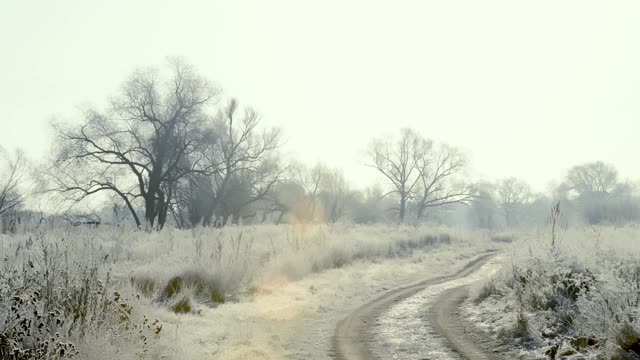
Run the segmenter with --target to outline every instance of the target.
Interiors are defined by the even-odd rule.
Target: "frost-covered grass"
[[[200,358],[189,351],[175,355],[184,340],[181,329],[191,327],[198,331],[221,331],[216,327],[226,313],[233,314],[233,309],[251,309],[264,321],[295,321],[298,311],[291,317],[291,307],[298,299],[343,294],[360,302],[362,279],[373,274],[370,283],[387,286],[394,278],[403,279],[404,273],[384,273],[390,271],[401,271],[422,276],[424,254],[437,249],[452,261],[495,245],[486,234],[469,233],[445,228],[375,225],[366,226],[344,225],[302,225],[266,225],[185,230],[167,229],[161,232],[146,233],[124,228],[42,228],[0,238],[2,269],[0,276],[0,310],[5,320],[0,325],[0,358],[133,358],[156,358],[161,357]],[[299,289],[306,279],[323,273],[332,274],[329,282],[314,282]],[[205,350],[223,358],[239,344],[226,349],[209,344]],[[209,333],[206,338],[217,343],[228,340],[226,335],[217,339]],[[242,321],[229,320],[228,327],[243,328]],[[360,268],[361,275],[353,281],[347,274]],[[401,259],[403,266],[395,268],[390,264]],[[337,290],[334,286],[349,286]]]
[[[450,243],[455,236],[462,238],[463,233],[456,233],[446,229],[423,228],[410,226],[392,227],[382,225],[362,226],[293,225],[289,226],[262,225],[249,227],[228,227],[220,229],[201,228],[188,231],[170,230],[136,239],[128,252],[114,255],[133,272],[119,274],[135,280],[140,279],[156,284],[155,289],[161,289],[172,277],[186,272],[200,274],[208,279],[208,283],[216,283],[220,293],[224,298],[235,301],[254,292],[261,283],[275,274],[284,276],[290,281],[299,280],[310,274],[347,266],[358,261],[373,261],[386,258],[407,257],[415,252],[445,243]]]
[[[105,234],[65,229],[50,229],[46,231],[39,230],[11,237],[4,236],[0,238],[0,312],[2,320],[0,324],[0,359],[13,359],[99,358],[107,353],[122,358],[133,358],[145,356],[152,353],[153,342],[162,330],[160,322],[147,318],[140,310],[141,306],[132,288],[120,284],[111,277],[112,266],[105,251],[107,247],[101,238]]]
[[[504,339],[521,352],[542,358],[558,358],[565,356],[612,359],[640,359],[640,229],[636,224],[623,227],[596,227],[576,228],[558,232],[556,242],[552,245],[548,229],[543,229],[529,235],[528,240],[514,243],[512,263],[497,277],[479,286],[476,301],[466,305],[465,312],[482,329]]]

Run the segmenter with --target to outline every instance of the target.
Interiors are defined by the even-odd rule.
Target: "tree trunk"
[[[426,207],[424,204],[421,203],[417,205],[416,218],[418,222],[422,219],[424,215],[424,211]]]
[[[128,199],[125,199],[125,201],[126,205],[133,217],[136,224],[137,228],[140,228],[141,227],[141,223],[137,213]]]
[[[164,200],[161,200],[158,207],[158,225],[159,229],[162,229],[166,223],[168,211],[169,205],[168,207],[168,202]]]
[[[154,225],[155,219],[157,212],[154,194],[150,192],[149,192],[144,196],[145,204],[145,218],[147,225],[151,227],[151,229]]]
[[[223,226],[227,225],[227,223],[231,214],[229,214],[229,213],[225,211],[225,212],[222,219],[222,224]]]
[[[399,214],[399,222],[402,223],[404,222],[406,212],[406,208],[407,194],[403,193],[401,193],[400,205]]]
[[[168,213],[170,205],[172,198],[172,188],[168,187],[166,194],[162,190],[158,191],[159,196],[158,207],[158,225],[159,229],[162,229],[166,223]]]

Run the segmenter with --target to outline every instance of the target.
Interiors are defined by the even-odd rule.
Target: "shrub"
[[[501,294],[501,292],[497,288],[495,280],[493,280],[493,279],[489,281],[484,283],[480,289],[480,290],[474,299],[474,303],[477,304],[481,303],[483,301],[491,296],[497,295],[496,296],[502,295]]]
[[[130,281],[131,285],[139,292],[146,297],[152,297],[156,293],[158,289],[158,285],[155,280],[148,276],[140,276],[142,277],[131,276]]]
[[[514,239],[512,235],[493,235],[492,237],[491,235],[491,240],[495,242],[504,243],[512,243]]]
[[[557,233],[550,247],[540,246],[541,240],[536,238],[536,245],[521,255],[514,257],[511,269],[499,284],[486,283],[473,303],[482,310],[486,306],[486,313],[496,317],[504,314],[491,309],[497,302],[484,300],[492,296],[499,297],[498,303],[506,304],[502,310],[510,312],[517,319],[515,325],[507,329],[505,325],[500,325],[500,333],[513,341],[544,349],[550,358],[558,357],[573,352],[589,353],[590,357],[610,359],[640,359],[640,261],[632,247],[633,243],[623,236],[611,233],[607,244],[607,231],[599,231],[593,247],[582,231],[575,231],[568,236],[565,232]],[[614,248],[616,237],[621,237],[620,246]],[[629,240],[637,238],[639,232],[633,231]],[[623,234],[628,229],[620,229]]]
[[[618,356],[622,357],[626,356],[630,359],[636,359],[640,358],[640,334],[632,325],[628,323],[624,323],[621,327],[616,338],[616,343],[620,348],[621,352]]]
[[[175,303],[171,308],[175,313],[183,313],[181,314],[190,313],[192,310],[192,303],[190,298],[186,296],[183,296],[180,300]]]
[[[224,303],[225,299],[224,293],[220,289],[220,287],[214,278],[206,276],[205,274],[193,271],[189,271],[171,278],[161,292],[160,297],[161,301],[171,299],[187,290],[191,291],[195,299],[208,304],[213,305]]]
[[[1,244],[0,295],[0,313],[6,314],[0,323],[0,359],[60,359],[86,355],[91,339],[108,338],[114,345],[121,337],[138,339],[142,342],[127,340],[132,344],[139,344],[141,353],[148,349],[150,339],[158,335],[161,327],[157,321],[152,324],[134,312],[134,301],[122,295],[117,289],[117,284],[111,280],[108,272],[101,272],[104,257],[90,248],[76,248],[69,242],[52,243],[42,234],[37,234],[23,242]],[[157,331],[156,335],[146,336],[147,331]],[[79,256],[68,256],[76,251]],[[144,336],[144,342],[139,335]],[[12,256],[8,256],[10,249]]]

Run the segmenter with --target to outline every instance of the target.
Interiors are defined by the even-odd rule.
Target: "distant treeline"
[[[509,178],[493,183],[471,182],[466,175],[468,160],[456,147],[436,143],[411,129],[401,129],[397,136],[372,139],[364,162],[379,173],[383,185],[371,187],[363,191],[353,190],[341,169],[320,164],[308,166],[286,158],[280,151],[282,140],[280,129],[261,127],[259,114],[250,107],[242,107],[236,99],[221,101],[221,91],[182,60],[170,59],[168,77],[155,70],[138,70],[127,81],[105,109],[85,108],[80,124],[53,124],[56,136],[51,158],[32,172],[23,154],[0,151],[0,213],[3,233],[13,231],[28,218],[42,224],[44,211],[34,213],[24,210],[25,199],[38,203],[44,198],[58,210],[55,220],[78,226],[132,223],[138,228],[160,229],[169,224],[180,228],[261,222],[284,223],[348,221],[358,223],[432,222],[460,226],[494,229],[541,224],[552,203],[561,202],[564,214],[574,220],[593,224],[638,221],[640,201],[633,186],[620,180],[614,166],[600,162],[578,165],[569,170],[563,182],[550,194],[534,194],[523,179]],[[101,199],[91,210],[80,210],[87,198]]]

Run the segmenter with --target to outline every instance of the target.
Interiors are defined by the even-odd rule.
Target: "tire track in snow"
[[[495,256],[497,252],[492,252],[480,256],[470,262],[461,270],[451,275],[432,278],[407,286],[394,289],[361,306],[338,324],[333,341],[334,358],[338,360],[394,359],[455,358],[455,354],[448,351],[446,344],[427,323],[424,307],[443,291],[455,287],[478,280],[471,276],[483,267]]]

